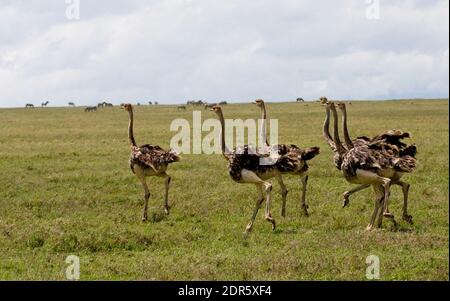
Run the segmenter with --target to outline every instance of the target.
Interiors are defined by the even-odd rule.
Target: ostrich
[[[142,220],[144,222],[148,220],[148,205],[150,196],[150,192],[145,177],[154,176],[160,177],[165,179],[165,189],[164,210],[167,215],[170,213],[170,209],[168,197],[169,189],[171,181],[171,177],[166,172],[169,164],[180,161],[181,158],[172,150],[166,151],[160,147],[155,145],[145,145],[138,147],[134,137],[133,130],[134,121],[133,114],[133,109],[131,104],[122,104],[121,107],[127,111],[129,115],[128,135],[131,151],[131,155],[129,161],[130,167],[132,171],[140,181],[144,189],[145,195],[144,194],[145,203]]]
[[[387,131],[371,139],[365,136],[359,137],[353,140],[350,138],[347,126],[347,116],[346,105],[343,103],[339,103],[338,106],[342,113],[343,118],[342,122],[344,137],[346,144],[346,151],[356,146],[357,147],[382,142],[383,139],[394,140],[395,144],[400,144],[396,140],[410,136],[409,134],[395,131]],[[325,139],[335,154],[334,159],[335,165],[340,171],[342,160],[337,150],[336,146],[329,133],[329,127],[330,111],[331,105],[325,97],[320,100],[327,105],[327,113],[324,125],[323,132]],[[408,183],[401,181],[399,177],[397,176],[391,178],[391,184],[397,185],[402,187],[403,197],[404,200],[403,205],[403,214],[402,219],[412,225],[412,216],[408,214],[407,205],[408,207],[408,197],[410,185]],[[344,208],[349,205],[351,195],[359,191],[369,188],[370,184],[363,184],[353,189],[348,191],[343,194],[344,199],[343,204]],[[401,144],[393,147],[401,147],[402,155],[408,154],[413,157],[416,155],[416,146],[411,146],[407,147]],[[334,125],[335,133],[338,131],[338,124],[335,119]]]
[[[416,165],[415,152],[415,146],[406,147],[400,140],[409,136],[409,134],[398,131],[389,131],[372,139],[367,143],[354,144],[353,148],[347,149],[341,143],[339,137],[339,132],[336,128],[338,117],[334,103],[327,103],[327,119],[329,119],[329,113],[328,109],[331,109],[335,122],[335,127],[333,145],[329,141],[326,132],[324,135],[327,142],[335,153],[337,152],[335,163],[341,160],[340,168],[348,182],[355,184],[360,184],[359,188],[364,189],[364,185],[372,186],[376,195],[374,211],[369,224],[366,230],[372,230],[376,219],[378,215],[377,227],[381,227],[383,216],[391,219],[395,225],[395,220],[393,215],[389,212],[388,205],[390,189],[391,184],[399,182],[403,173],[413,171]],[[349,136],[345,143],[349,146]],[[409,219],[404,214],[404,218]]]
[[[330,116],[331,105],[326,98],[322,98],[321,101],[326,107],[326,118],[323,127],[323,135],[327,143],[330,147],[334,153],[333,160],[335,167],[339,170],[341,170],[342,158],[337,146],[330,134],[329,130]],[[369,184],[363,184],[354,189],[344,192],[344,198],[343,207],[345,208],[349,203],[349,198],[352,194],[364,189],[371,187]],[[335,136],[338,129],[338,123],[335,119],[334,124]],[[344,124],[344,132],[346,128],[346,118]],[[341,152],[343,151],[341,148]]]
[[[347,126],[347,116],[346,105],[343,103],[338,103],[338,106],[342,113],[343,119],[343,128],[344,138],[347,145],[347,149],[365,145],[388,144],[388,147],[394,149],[394,153],[403,157],[408,156],[407,159],[415,161],[415,156],[417,151],[415,145],[409,146],[399,141],[401,139],[410,137],[410,134],[395,130],[390,130],[378,135],[371,139],[364,136],[353,140],[350,138]],[[396,173],[391,179],[391,184],[397,185],[402,187],[403,196],[404,200],[403,205],[403,220],[411,224],[413,223],[412,216],[408,214],[407,208],[408,204],[408,197],[410,185],[407,183],[400,180],[402,174]],[[354,193],[369,187],[370,186],[363,185],[344,193],[344,206],[349,203],[349,197]]]
[[[265,148],[271,148],[268,142],[267,137],[266,122],[267,124],[267,112],[265,102],[261,99],[259,99],[254,102],[261,110],[261,120],[262,120],[260,132],[261,132],[261,140],[265,144]],[[306,172],[301,174],[300,173],[301,178],[302,188],[302,194],[301,207],[305,215],[308,216],[308,210],[307,212],[308,207],[306,203],[306,197],[307,185],[309,177]],[[287,196],[289,192],[282,178],[282,174],[277,175],[277,180],[281,188],[282,204],[282,210],[281,215],[285,218],[286,206],[286,202]],[[287,150],[291,151],[295,151],[298,147],[294,145],[279,145],[274,147],[289,149]]]
[[[228,169],[230,177],[237,183],[246,184],[253,184],[257,187],[259,195],[250,223],[246,226],[245,234],[251,232],[259,209],[264,201],[263,193],[265,190],[266,198],[265,219],[272,224],[272,230],[276,229],[276,223],[270,212],[270,206],[272,186],[267,180],[277,176],[281,173],[305,173],[308,169],[307,162],[316,156],[319,152],[319,148],[313,148],[304,150],[296,149],[295,151],[282,148],[278,151],[279,157],[274,165],[261,165],[261,160],[269,156],[260,154],[250,146],[247,145],[236,148],[232,153],[225,143],[225,121],[222,110],[220,106],[216,106],[211,109],[217,114],[221,124],[221,147],[223,156],[228,162]]]

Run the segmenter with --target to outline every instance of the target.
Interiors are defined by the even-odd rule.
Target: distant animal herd
[[[205,110],[209,110],[216,106],[224,106],[228,104],[228,101],[223,101],[210,103],[206,101],[202,100],[189,100],[184,104],[176,106],[178,110],[186,111],[190,107],[201,107]],[[100,109],[107,108],[113,108],[114,104],[104,101],[96,105],[86,106],[84,110],[86,112],[96,112]],[[159,101],[149,101],[145,102],[150,106],[155,106],[159,105]],[[41,103],[41,108],[47,108],[51,101],[46,101]],[[37,106],[31,103],[26,103],[25,108],[33,109]],[[77,107],[76,106],[75,102],[68,102],[68,106],[73,108]],[[304,98],[297,98],[295,102],[305,103]],[[142,106],[142,102],[136,102],[136,106]]]

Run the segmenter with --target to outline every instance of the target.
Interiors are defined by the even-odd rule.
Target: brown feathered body
[[[242,178],[241,174],[242,170],[246,169],[254,172],[262,179],[268,179],[273,177],[278,174],[283,174],[287,173],[294,174],[304,174],[309,168],[307,162],[319,154],[320,149],[317,146],[309,149],[302,149],[295,145],[279,145],[273,145],[263,151],[259,150],[247,145],[235,149],[232,154],[227,155],[229,162],[228,167],[229,173],[232,179],[237,182],[240,182]]]
[[[407,145],[400,140],[411,137],[409,133],[405,133],[397,130],[389,130],[382,134],[378,135],[371,139],[357,139],[353,149],[347,151],[342,157],[342,162],[341,169],[346,178],[351,178],[356,176],[356,170],[360,169],[372,171],[382,176],[392,177],[385,174],[390,173],[395,177],[399,178],[401,174],[394,175],[397,173],[412,173],[416,168],[417,161],[415,157],[417,150],[415,145]]]
[[[172,150],[167,151],[158,146],[152,145],[144,145],[139,147],[135,146],[131,146],[131,153],[129,161],[131,170],[135,173],[135,164],[147,171],[154,174],[161,174],[165,173],[169,164],[180,161],[180,157]]]

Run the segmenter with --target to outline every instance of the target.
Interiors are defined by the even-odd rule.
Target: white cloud
[[[178,0],[144,1],[81,1],[81,20],[76,22],[65,20],[65,2],[48,0],[12,1],[0,1],[0,106],[22,106],[24,102],[50,100],[56,106],[72,101],[82,104],[94,103],[102,99],[108,99],[117,103],[126,100],[134,101],[159,100],[164,103],[175,103],[197,98],[216,100],[250,100],[260,96],[270,100],[283,100],[301,97],[315,99],[322,95],[347,99],[418,97],[448,97],[448,75],[449,71],[448,38],[449,28],[448,1],[410,1],[381,2],[380,20],[367,20],[365,12],[367,5],[364,1],[309,1],[287,0],[244,1]]]

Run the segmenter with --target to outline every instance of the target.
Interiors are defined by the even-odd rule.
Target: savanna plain
[[[117,107],[102,109],[95,113],[85,113],[83,108],[0,109],[0,280],[65,280],[66,256],[79,255],[81,280],[366,280],[366,258],[373,254],[380,258],[380,280],[449,280],[449,100],[404,100],[370,102],[354,101],[348,107],[350,135],[355,138],[362,135],[373,136],[387,129],[399,129],[413,133],[411,142],[417,143],[419,164],[416,173],[405,175],[403,179],[411,184],[409,209],[415,224],[410,225],[401,220],[402,192],[398,186],[392,186],[391,209],[399,224],[396,229],[385,219],[382,230],[365,231],[373,208],[373,191],[366,190],[353,195],[349,208],[342,208],[342,193],[351,187],[332,163],[332,153],[322,137],[322,126],[326,110],[318,103],[268,103],[269,118],[279,119],[279,142],[303,147],[320,146],[321,154],[310,162],[310,177],[307,194],[310,216],[305,218],[300,209],[301,184],[298,177],[286,176],[285,181],[289,189],[286,218],[282,218],[280,188],[273,180],[272,213],[279,227],[273,232],[260,211],[251,236],[244,238],[243,232],[251,216],[257,194],[254,185],[235,184],[228,176],[225,159],[219,155],[182,155],[182,161],[171,165],[168,172],[173,178],[170,194],[171,213],[168,217],[163,214],[164,179],[148,178],[151,195],[148,223],[141,222],[143,203],[143,189],[128,165],[129,149],[127,137],[128,114]],[[135,134],[138,144],[157,144],[167,149],[175,132],[169,131],[173,119],[184,118],[192,122],[192,106],[183,111],[174,106],[135,106]],[[223,107],[225,118],[258,119],[260,110],[253,104],[231,104]],[[198,108],[204,119],[217,117],[211,112]]]

